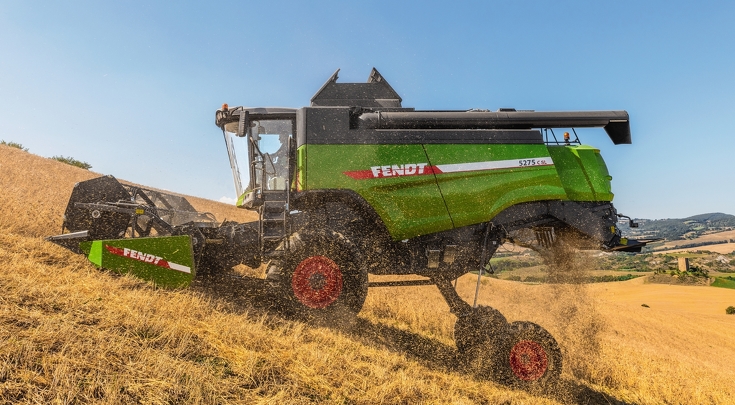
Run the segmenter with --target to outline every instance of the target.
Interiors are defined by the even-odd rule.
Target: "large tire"
[[[459,352],[463,354],[470,352],[472,348],[482,346],[486,348],[499,338],[504,337],[508,324],[506,318],[496,309],[486,306],[480,306],[473,309],[470,313],[459,316],[455,324],[454,331],[454,335],[455,343]]]
[[[474,309],[470,313],[460,316],[455,324],[454,336],[460,360],[467,371],[473,373],[479,378],[494,380],[500,380],[499,363],[503,356],[507,334],[508,324],[506,318],[498,311],[488,306],[481,306]]]
[[[267,278],[276,291],[276,305],[284,314],[305,320],[321,320],[329,322],[342,320],[346,317],[353,317],[361,310],[367,295],[368,276],[357,248],[339,233],[331,231],[294,233],[289,239],[289,248],[285,259],[272,261]]]
[[[530,391],[539,391],[552,386],[559,380],[562,369],[562,355],[557,343],[551,334],[540,326],[532,322],[518,321],[511,324],[496,366],[496,371],[500,382],[522,389]]]

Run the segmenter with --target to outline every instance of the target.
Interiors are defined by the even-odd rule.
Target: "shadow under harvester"
[[[441,342],[406,330],[357,317],[338,323],[313,321],[309,323],[315,327],[324,327],[338,331],[356,341],[367,345],[376,346],[401,354],[432,370],[448,373],[458,373],[479,381],[487,380],[463,360],[463,355],[454,347]],[[222,275],[197,279],[192,286],[194,290],[214,300],[226,304],[237,313],[246,311],[255,315],[266,315],[275,319],[287,320],[277,306],[277,301],[271,296],[265,279],[238,275],[234,271]],[[626,405],[631,404],[601,392],[572,379],[562,378],[554,384],[535,394],[567,404],[603,404]]]

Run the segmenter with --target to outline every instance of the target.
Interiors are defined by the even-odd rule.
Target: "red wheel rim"
[[[544,375],[548,367],[548,360],[546,352],[541,345],[533,341],[523,340],[514,345],[510,352],[510,367],[515,376],[524,381],[532,381],[537,379]]]
[[[332,260],[324,256],[311,256],[301,261],[296,268],[292,280],[292,288],[297,299],[303,304],[308,307],[318,309],[325,308],[335,302],[341,293],[343,285],[340,267]]]

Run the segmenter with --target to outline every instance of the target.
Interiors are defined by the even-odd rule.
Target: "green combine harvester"
[[[220,274],[241,263],[254,268],[265,264],[270,295],[281,312],[304,319],[334,320],[359,313],[370,287],[436,285],[457,319],[454,336],[458,350],[478,365],[480,372],[499,381],[523,388],[540,387],[559,378],[562,367],[561,352],[554,338],[543,328],[531,322],[509,322],[495,308],[467,304],[456,292],[452,282],[469,271],[492,271],[489,260],[501,244],[510,242],[534,249],[553,262],[569,252],[568,246],[615,251],[638,252],[648,242],[623,238],[617,225],[621,217],[634,222],[614,209],[610,175],[598,149],[580,143],[573,128],[602,127],[614,144],[631,144],[629,117],[626,111],[540,112],[512,109],[449,111],[419,111],[402,106],[402,99],[374,68],[367,83],[337,83],[337,70],[304,108],[253,108],[224,106],[216,112],[216,124],[223,131],[240,208],[257,211],[259,219],[250,223],[217,222],[211,214],[196,212],[184,198],[161,192],[123,185],[109,175],[77,184],[65,213],[63,228],[69,232],[48,239],[86,255],[96,265],[121,272],[129,272],[167,287],[185,287],[197,276]],[[416,275],[415,280],[368,283],[368,275]],[[555,137],[554,128],[568,128],[575,136]]]

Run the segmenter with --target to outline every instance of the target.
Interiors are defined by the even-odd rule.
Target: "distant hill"
[[[721,213],[710,213],[706,214],[702,214],[689,217],[684,219],[684,221],[694,221],[707,224],[710,226],[735,226],[735,216],[733,215]]]
[[[720,213],[706,213],[679,219],[662,219],[658,220],[642,219],[635,219],[639,224],[639,228],[629,228],[627,223],[620,223],[620,227],[624,234],[634,237],[658,237],[670,240],[693,239],[704,234],[725,231],[735,229],[735,215]]]

